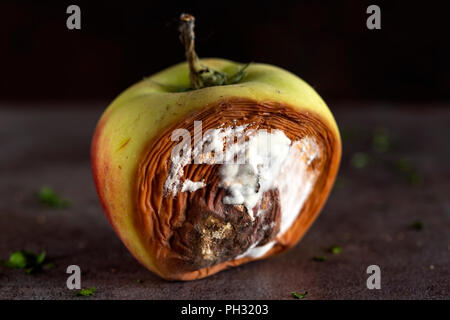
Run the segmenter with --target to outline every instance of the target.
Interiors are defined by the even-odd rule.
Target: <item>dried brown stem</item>
[[[194,31],[195,19],[193,15],[187,14],[182,14],[180,17],[180,25],[179,29],[180,33],[180,39],[183,44],[185,48],[185,53],[187,61],[189,66],[191,87],[193,89],[200,89],[203,85],[198,73],[202,68],[200,64],[199,59],[195,51],[195,35]]]

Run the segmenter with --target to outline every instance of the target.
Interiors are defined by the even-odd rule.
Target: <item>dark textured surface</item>
[[[420,112],[409,109],[381,108],[377,105],[349,109],[340,107],[336,117],[344,133],[344,154],[339,181],[321,215],[302,241],[293,250],[272,259],[256,262],[223,272],[202,280],[191,282],[166,282],[153,275],[135,261],[115,235],[102,212],[93,186],[89,161],[89,146],[94,127],[105,104],[95,104],[78,112],[75,106],[64,106],[64,110],[40,108],[14,110],[14,105],[3,104],[0,113],[0,257],[6,259],[12,251],[23,249],[39,251],[45,247],[56,268],[28,276],[22,271],[0,267],[0,299],[73,299],[75,293],[66,288],[66,267],[71,264],[78,264],[84,272],[81,286],[98,288],[95,296],[87,299],[291,299],[290,291],[309,292],[308,299],[418,299],[449,298],[450,276],[450,156],[449,137],[450,112],[443,107]],[[375,158],[367,168],[357,169],[350,165],[351,155],[358,151],[370,152],[370,133],[377,127],[384,127],[390,131],[391,152]],[[36,191],[44,185],[49,185],[74,203],[69,209],[47,209],[37,203]],[[415,165],[423,180],[419,186],[410,186],[390,164],[400,157],[406,157]],[[381,267],[381,290],[367,290],[366,285],[366,267],[374,263]],[[344,248],[340,255],[332,255],[326,251],[334,243]],[[417,220],[423,221],[425,227],[422,231],[413,230],[410,225]],[[328,255],[326,262],[315,262],[312,257]]]

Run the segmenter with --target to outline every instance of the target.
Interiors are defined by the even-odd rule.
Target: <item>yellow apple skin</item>
[[[119,95],[105,111],[98,123],[91,146],[91,160],[94,179],[98,194],[107,217],[114,229],[131,253],[146,267],[163,278],[172,279],[191,280],[180,276],[173,276],[158,268],[155,257],[149,254],[147,245],[140,232],[135,226],[136,204],[136,174],[141,157],[152,140],[165,129],[181,121],[184,117],[217,101],[236,98],[245,98],[260,102],[282,102],[301,112],[312,112],[324,122],[335,137],[334,156],[339,163],[341,152],[341,143],[338,128],[332,114],[326,104],[313,88],[300,78],[289,72],[277,67],[265,64],[251,63],[246,70],[246,76],[239,83],[231,85],[208,87],[196,90],[178,92],[172,88],[189,88],[189,71],[187,63],[180,63],[145,79],[134,85]],[[238,71],[244,65],[223,59],[211,58],[201,60],[202,64],[231,75]],[[337,171],[337,167],[331,174],[330,183],[325,192],[329,192]]]

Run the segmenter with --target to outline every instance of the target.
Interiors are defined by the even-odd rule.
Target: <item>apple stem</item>
[[[202,68],[200,64],[199,59],[195,51],[195,35],[194,31],[195,17],[189,14],[182,14],[180,18],[180,25],[179,29],[180,33],[180,41],[184,44],[185,48],[185,53],[187,61],[189,66],[190,76],[190,80],[192,89],[199,89],[203,87],[199,74]]]
[[[249,64],[242,66],[234,75],[229,76],[225,73],[208,67],[202,64],[195,51],[195,35],[194,30],[195,18],[190,14],[185,13],[180,16],[180,24],[179,28],[180,34],[180,39],[185,48],[185,53],[189,68],[189,76],[191,89],[200,89],[205,87],[216,86],[238,83],[242,80],[245,75],[245,71]]]

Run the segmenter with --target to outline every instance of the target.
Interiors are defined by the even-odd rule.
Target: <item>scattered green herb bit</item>
[[[10,268],[15,268],[22,269],[26,267],[27,265],[27,256],[26,258],[27,252],[25,251],[18,251],[11,254],[9,260],[4,263],[4,265]]]
[[[358,152],[353,155],[351,159],[351,163],[353,167],[359,169],[364,168],[368,166],[370,162],[370,157],[368,154],[360,152]]]
[[[416,186],[414,185],[419,185],[422,181],[422,176],[416,171],[412,172],[410,172],[410,173],[406,175],[407,182],[411,185]]]
[[[35,272],[37,272],[35,271],[37,270],[32,267],[28,268],[26,268],[25,271],[25,273],[29,275]]]
[[[412,162],[409,159],[403,158],[402,158],[395,160],[394,165],[396,169],[406,180],[410,185],[419,185],[422,181],[422,177],[418,171],[417,171]]]
[[[142,284],[144,281],[140,279],[138,279],[135,281],[139,284]]]
[[[76,294],[76,296],[93,296],[95,294],[96,288],[94,287],[90,288],[88,288],[79,290]]]
[[[52,188],[48,187],[43,187],[39,190],[38,195],[39,201],[44,205],[51,208],[66,208],[70,206],[71,205],[70,201],[66,199],[62,199],[60,195],[53,190]]]
[[[9,260],[3,263],[3,265],[9,268],[24,269],[27,274],[30,274],[41,270],[45,261],[46,257],[46,250],[39,254],[35,254],[26,250],[20,250],[22,251],[17,251],[11,254]]]
[[[46,256],[46,251],[43,251],[41,254],[37,255],[36,260],[36,264],[41,265],[42,265],[45,260]]]
[[[314,259],[312,260],[319,262],[323,262],[327,260],[327,256],[316,256],[312,258]]]
[[[56,267],[56,264],[52,262],[48,263],[47,263],[43,265],[43,269],[46,270],[52,269]]]
[[[342,252],[342,248],[340,246],[334,245],[332,247],[331,245],[330,252],[333,254],[340,254]]]
[[[405,158],[399,158],[401,159],[397,159],[394,164],[397,170],[401,172],[408,172],[414,170],[413,166],[410,160]]]
[[[415,221],[411,226],[413,229],[419,231],[423,230],[425,226],[423,222],[421,221]]]
[[[390,146],[390,136],[388,130],[384,128],[379,128],[374,131],[372,137],[372,147],[375,152],[379,153],[383,153],[388,151]]]
[[[301,293],[291,292],[292,296],[298,299],[302,299],[306,297],[308,293],[309,292]]]

